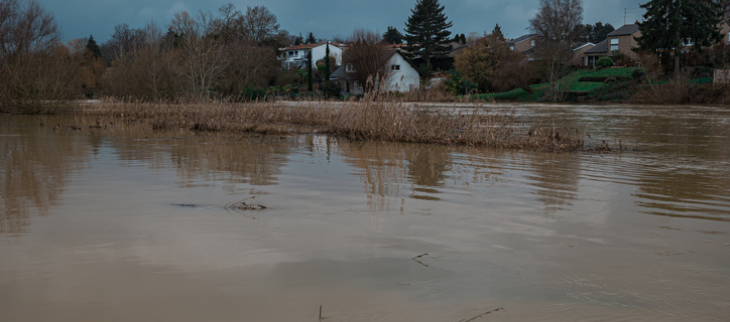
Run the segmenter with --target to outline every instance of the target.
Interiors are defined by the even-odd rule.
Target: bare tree
[[[80,93],[78,86],[78,68],[81,55],[75,55],[65,46],[59,43],[59,35],[53,15],[45,11],[37,1],[0,0],[0,110],[27,113],[37,113],[47,111],[51,108],[49,101],[73,98]]]
[[[582,25],[583,13],[582,0],[541,0],[541,5],[537,14],[534,18],[530,20],[530,30],[548,41],[569,44],[579,37]]]
[[[254,7],[247,7],[246,13],[243,17],[243,23],[244,29],[254,42],[260,45],[264,44],[279,37],[280,35],[280,26],[277,22],[276,16],[269,11],[265,6],[256,6]]]
[[[218,74],[226,68],[228,62],[225,58],[225,48],[224,43],[213,36],[214,27],[213,20],[209,14],[199,13],[198,18],[193,18],[187,11],[176,13],[169,29],[175,33],[176,41],[179,47],[183,73],[187,79],[189,91],[193,98],[203,98],[208,95],[208,91],[213,84]]]
[[[239,41],[226,46],[226,59],[229,63],[219,76],[217,90],[220,95],[227,95],[238,96],[248,87],[263,87],[267,85],[270,80],[275,78],[277,71],[280,70],[281,64],[276,58],[275,48],[267,46],[260,46],[250,42]]]
[[[153,24],[149,24],[142,29],[138,29],[135,33],[141,33],[144,40],[131,47],[125,54],[114,61],[113,68],[107,69],[104,75],[103,86],[107,95],[118,97],[131,97],[144,100],[165,100],[172,101],[178,99],[181,92],[187,92],[185,78],[181,69],[180,55],[176,52],[174,35],[170,34],[163,36],[160,30]]]
[[[346,70],[353,70],[352,74],[356,81],[364,88],[365,92],[370,92],[375,89],[379,79],[385,75],[386,71],[386,64],[391,55],[387,47],[383,44],[380,34],[372,31],[361,29],[356,29],[348,40],[349,46],[343,57]]]
[[[53,15],[45,11],[36,0],[29,0],[23,7],[18,0],[0,0],[0,58],[5,58],[9,56],[28,54],[32,52],[43,51],[48,52],[54,48],[58,42],[60,37]]]
[[[717,0],[717,2],[720,12],[718,13],[722,16],[722,21],[727,24],[730,25],[730,0]]]
[[[561,90],[557,81],[561,77],[564,66],[572,59],[573,53],[571,46],[574,41],[579,37],[582,25],[582,17],[583,11],[582,0],[541,0],[541,5],[536,16],[530,20],[530,25],[529,29],[544,39],[543,45],[538,54],[544,66],[545,72],[551,85],[551,89],[550,93],[553,99],[559,99],[559,94]]]

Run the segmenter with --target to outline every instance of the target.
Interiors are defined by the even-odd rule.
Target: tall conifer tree
[[[325,81],[330,81],[330,54],[329,43],[326,44],[325,59]]]
[[[93,35],[90,35],[86,45],[86,48],[93,57],[96,58],[101,57],[102,53],[100,48],[95,40],[94,41]]]
[[[405,30],[405,38],[408,44],[406,50],[410,52],[412,56],[420,55],[427,65],[431,65],[431,58],[436,58],[445,57],[451,49],[449,45],[450,37],[451,33],[448,29],[454,25],[448,19],[444,12],[444,7],[439,4],[438,0],[417,0],[415,8],[411,10],[411,15],[408,19]]]
[[[501,41],[505,41],[506,40],[499,24],[496,24],[492,32],[492,36]]]
[[[718,42],[722,37],[719,27],[721,19],[720,8],[716,0],[652,0],[640,6],[646,10],[644,21],[639,23],[639,28],[642,36],[636,39],[641,50],[669,50],[673,51],[675,60],[675,75],[680,72],[680,57],[685,44],[691,44],[695,50],[702,51],[702,47],[708,47]]]
[[[390,44],[401,44],[403,40],[403,36],[395,27],[389,26],[388,25],[387,31],[382,36],[383,40]]]

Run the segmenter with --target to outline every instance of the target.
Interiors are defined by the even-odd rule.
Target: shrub
[[[262,101],[266,99],[267,89],[264,88],[246,87],[243,91],[240,96],[240,100],[243,101]]]
[[[339,98],[341,95],[341,89],[339,85],[335,82],[333,81],[329,81],[321,84],[320,89],[325,97],[328,98]]]
[[[596,65],[602,67],[606,68],[611,66],[613,63],[613,59],[612,59],[609,57],[605,56],[600,58],[599,59],[596,63]]]

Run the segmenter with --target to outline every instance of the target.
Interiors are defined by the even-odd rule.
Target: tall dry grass
[[[219,132],[276,134],[314,132],[331,134],[354,140],[403,142],[477,146],[508,149],[575,150],[583,148],[582,138],[554,134],[550,131],[543,131],[541,135],[520,126],[521,122],[513,112],[496,113],[484,108],[465,109],[461,108],[425,108],[383,98],[338,103],[326,102],[301,102],[292,106],[271,102],[236,103],[232,102],[221,102],[197,104],[178,104],[107,101],[84,109],[83,116],[86,120],[112,127],[116,123],[144,123],[154,129],[172,129],[179,128],[191,130]]]

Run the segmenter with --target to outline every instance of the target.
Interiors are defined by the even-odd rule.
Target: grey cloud
[[[330,38],[336,36],[347,36],[356,28],[365,28],[384,32],[388,26],[394,26],[402,31],[416,0],[321,0],[303,1],[281,0],[258,1],[224,0],[39,0],[46,9],[54,14],[66,40],[85,37],[92,33],[100,42],[109,39],[115,25],[126,23],[134,27],[141,27],[152,20],[161,28],[170,21],[175,13],[183,10],[195,12],[200,10],[214,12],[223,5],[230,2],[240,9],[249,5],[264,5],[277,16],[282,27],[293,34],[312,32],[319,38]],[[445,6],[447,14],[454,25],[451,32],[462,33],[490,31],[498,23],[508,37],[517,37],[527,32],[528,20],[534,15],[540,0],[441,0],[441,4]],[[599,21],[619,26],[623,23],[623,8],[632,8],[633,14],[628,23],[640,18],[639,4],[647,0],[584,0],[584,23],[593,23]]]

